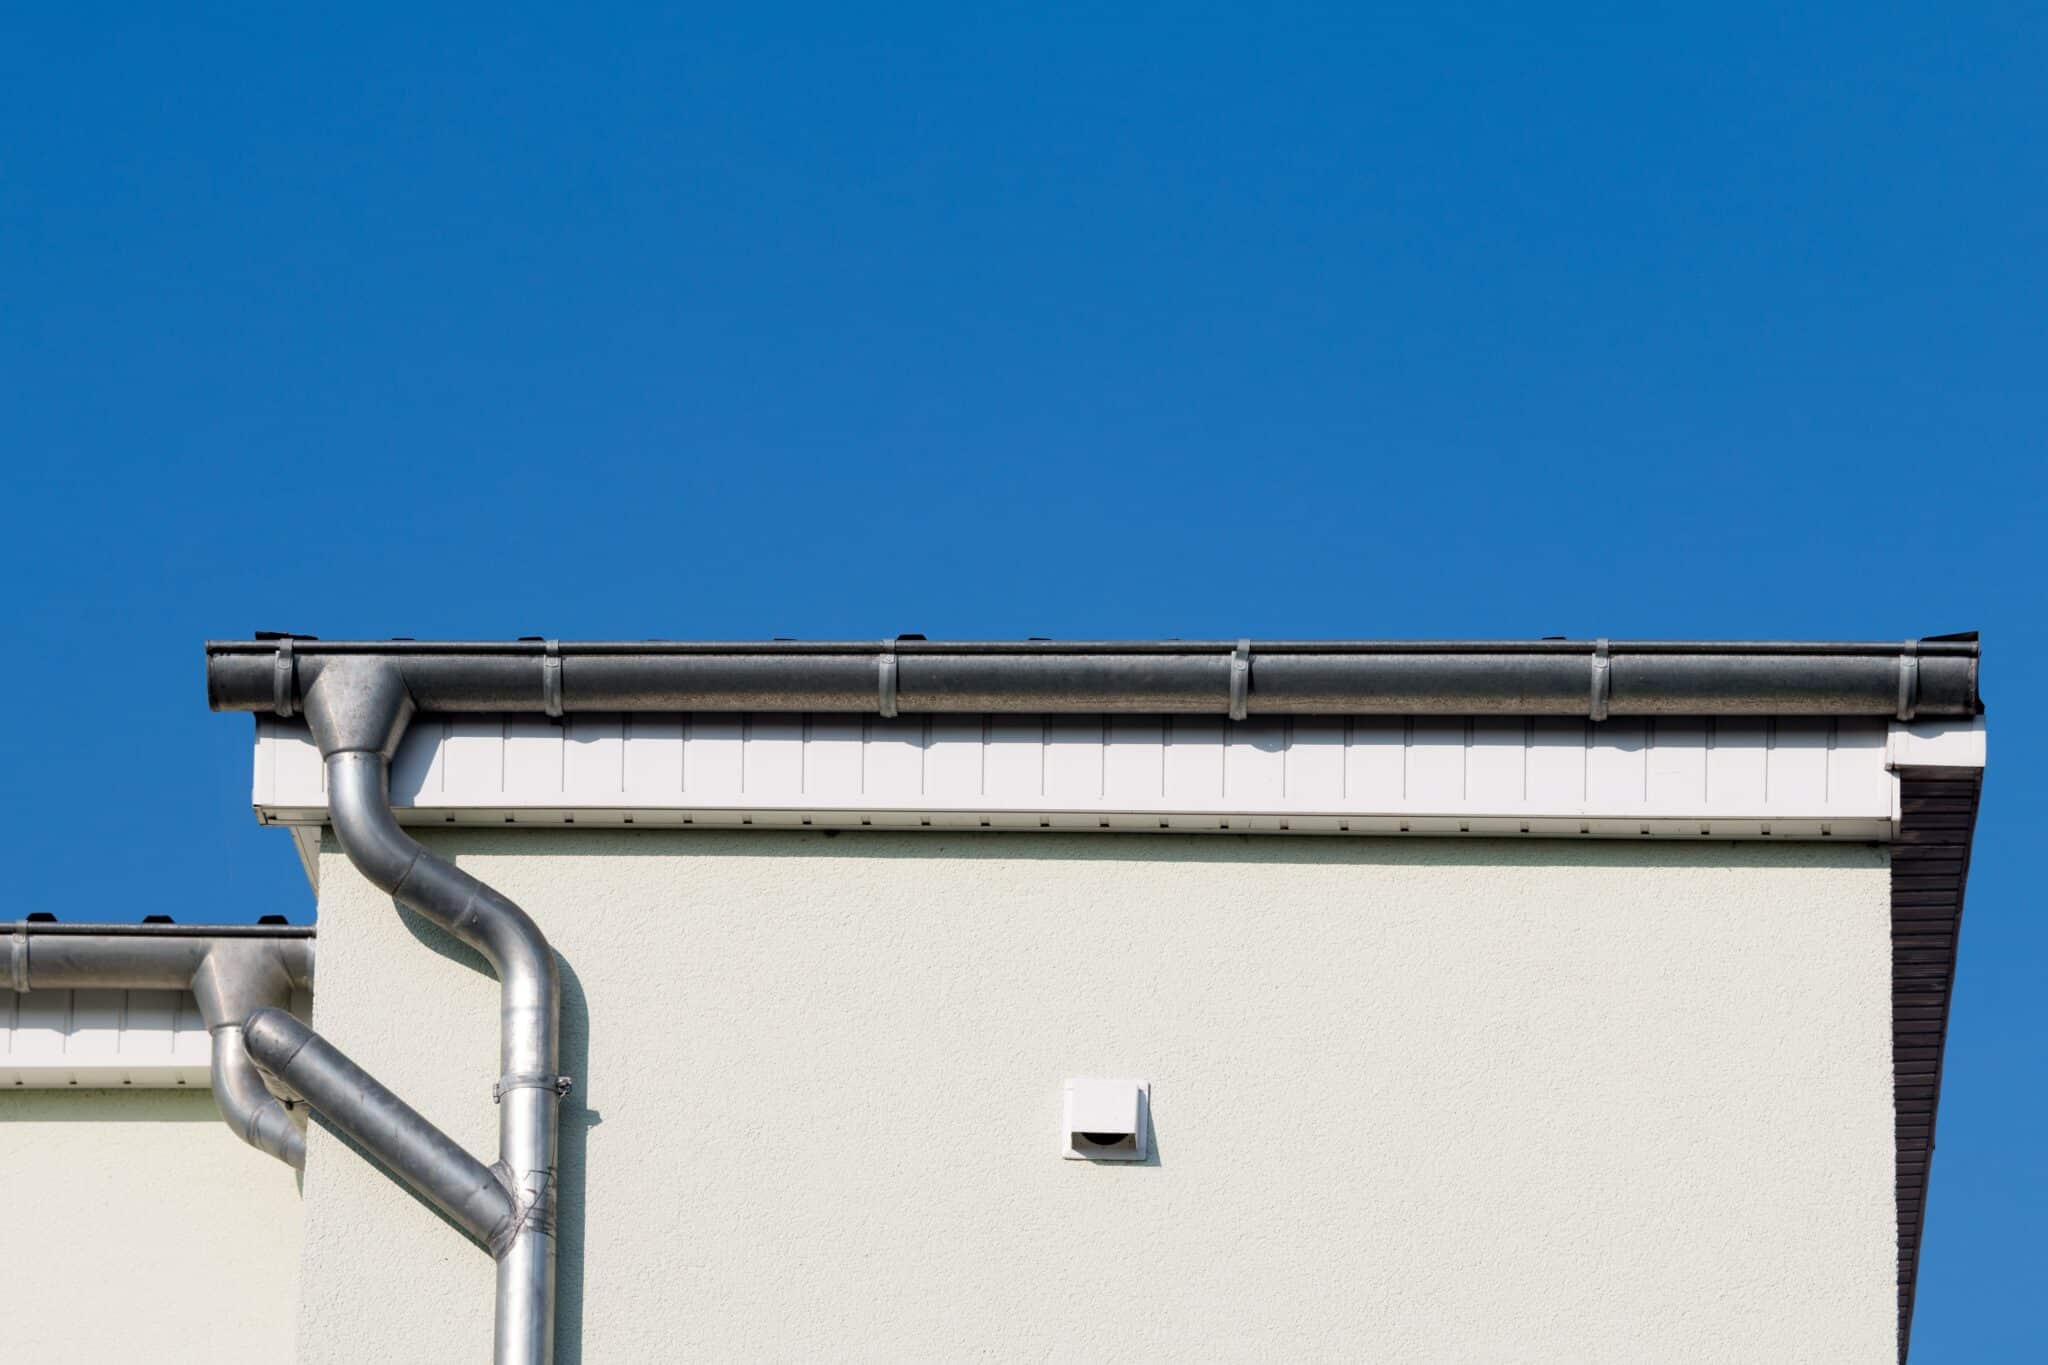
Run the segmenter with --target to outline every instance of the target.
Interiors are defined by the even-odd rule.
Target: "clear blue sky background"
[[[312,915],[289,841],[249,818],[249,722],[205,711],[200,641],[266,627],[341,636],[1542,636],[1897,637],[1982,627],[1994,754],[1968,907],[1915,1346],[1919,1363],[2042,1359],[2044,1046],[2042,513],[2048,282],[2048,34],[2040,5],[1712,6],[1679,20],[1631,6],[1227,9],[1185,4],[1127,9],[733,7],[593,20],[564,9],[147,15],[143,7],[13,6],[0,22],[0,410],[6,907],[78,917]]]

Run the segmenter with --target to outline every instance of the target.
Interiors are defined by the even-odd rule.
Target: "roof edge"
[[[316,937],[316,926],[284,924],[182,924],[163,922],[79,922],[30,918],[11,922],[0,922],[0,933],[27,937],[48,936],[89,936],[94,937],[299,939]]]

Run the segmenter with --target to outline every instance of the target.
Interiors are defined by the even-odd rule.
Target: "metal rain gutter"
[[[314,961],[312,929],[267,926],[79,925],[30,920],[14,924],[8,932],[9,980],[16,993],[37,989],[166,989],[193,992],[210,1037],[211,1088],[220,1115],[242,1140],[297,1169],[305,1168],[305,1137],[285,1104],[266,1087],[246,1046],[243,1021],[265,1007],[284,1015],[293,988],[312,986]]]
[[[1254,715],[1503,714],[1534,716],[1869,715],[1905,720],[1978,715],[1978,640],[1973,633],[1901,642],[1474,641],[938,642],[915,637],[863,642],[574,642],[534,639],[505,642],[331,641],[281,635],[206,645],[209,700],[214,709],[291,716],[300,713],[323,674],[373,661],[392,670],[419,711],[548,714],[665,711],[847,712],[880,715],[983,712],[1219,714],[1239,720]]]

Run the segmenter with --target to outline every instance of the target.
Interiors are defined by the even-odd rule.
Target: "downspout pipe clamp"
[[[553,1075],[545,1073],[508,1073],[494,1082],[491,1091],[493,1103],[500,1103],[504,1095],[514,1090],[528,1088],[550,1090],[559,1098],[565,1098],[573,1090],[573,1078],[566,1075]]]

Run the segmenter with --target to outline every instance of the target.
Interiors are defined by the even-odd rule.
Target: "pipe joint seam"
[[[405,901],[403,891],[410,881],[421,859],[427,853],[423,847],[417,847],[412,852],[403,869],[392,884],[385,890],[394,900]]]
[[[353,658],[325,660],[310,685],[304,691],[302,710],[324,759],[342,753],[368,753],[388,763],[409,725],[417,706],[399,667],[387,658]]]
[[[494,1259],[502,1261],[518,1242],[528,1237],[537,1236],[553,1240],[556,1234],[556,1203],[551,1172],[535,1173],[538,1189],[530,1198],[517,1190],[511,1191],[515,1206],[513,1215],[490,1234],[486,1244]],[[494,1166],[501,1181],[508,1178],[509,1174]]]
[[[253,1011],[239,1026],[243,1031],[245,1044],[252,1039],[261,1039],[272,1033],[282,1034],[290,1044],[282,1048],[272,1047],[257,1060],[265,1071],[281,1080],[287,1080],[285,1074],[301,1052],[316,1036],[282,1010],[267,1006]]]

